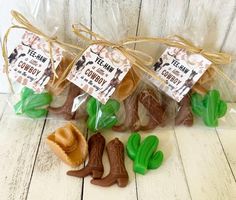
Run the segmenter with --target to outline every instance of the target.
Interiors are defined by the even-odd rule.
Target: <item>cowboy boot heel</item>
[[[93,179],[98,179],[102,177],[103,173],[103,171],[96,170],[92,170],[92,175]]]
[[[118,178],[117,181],[119,187],[125,187],[128,183],[128,178],[127,177],[125,178]]]

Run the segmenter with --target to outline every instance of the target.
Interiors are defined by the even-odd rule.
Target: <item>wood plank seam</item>
[[[136,172],[135,175],[135,187],[137,200],[139,200],[138,189],[137,181]]]
[[[138,19],[137,24],[136,31],[135,35],[137,36],[139,32],[140,16],[141,16],[142,2],[142,0],[140,0],[139,8]],[[136,49],[136,42],[134,45],[134,49]]]
[[[82,179],[81,192],[81,200],[83,200],[84,188],[84,176]],[[88,141],[88,139],[89,131],[87,127],[86,132],[86,136],[85,136],[87,143]],[[86,159],[83,163],[83,169],[86,165]]]
[[[3,95],[2,101],[3,99],[4,104],[3,102],[3,107],[2,112],[0,116],[0,122],[2,118],[5,113],[6,110],[8,105],[7,99],[8,99],[10,95],[8,94],[1,94],[1,98]]]
[[[138,35],[139,31],[140,20],[142,7],[142,0],[140,0],[139,6],[139,10],[137,24],[135,35],[136,37]],[[134,178],[135,184],[136,196],[137,200],[139,200],[138,190],[137,177],[135,172]],[[136,49],[136,44],[134,44],[134,49]]]
[[[33,176],[35,165],[37,158],[38,154],[42,139],[42,137],[47,121],[48,112],[46,116],[47,117],[45,117],[43,126],[41,131],[40,138],[38,142],[37,150],[36,151],[34,160],[30,176],[30,179],[28,185],[26,194],[25,199],[26,200],[28,199],[28,195],[31,183],[32,178]]]
[[[236,182],[236,178],[234,173],[232,169],[232,167],[229,160],[227,156],[223,145],[221,139],[220,140],[219,134],[216,128],[215,127],[216,134],[220,144],[223,152],[224,154],[224,156],[228,164],[229,168],[231,172],[235,182]]]
[[[189,11],[190,1],[192,0],[189,0],[187,6],[185,13],[183,24],[187,23],[186,22]]]
[[[92,18],[93,14],[92,16],[93,11],[92,0],[90,0],[90,28],[91,32],[93,30],[93,26],[91,25],[93,25],[92,21],[94,20]],[[81,200],[83,200],[84,190],[84,177],[82,178],[81,193]],[[86,130],[86,141],[88,141],[88,127]],[[84,168],[86,164],[86,159],[83,164],[83,168]],[[92,39],[92,36],[90,36],[90,39]]]
[[[185,169],[184,164],[182,158],[181,151],[180,153],[179,143],[176,135],[175,128],[173,128],[175,140],[177,145],[177,151],[179,156],[178,156],[180,160],[182,168],[183,168],[183,171],[185,180],[189,194],[191,200],[192,200],[192,196],[189,185]]]
[[[66,27],[67,24],[69,24],[67,20],[68,20],[69,6],[69,1],[71,0],[67,0],[62,3],[64,3],[63,8],[64,6],[64,12],[63,19],[64,27]],[[67,32],[66,28],[65,28],[63,34],[63,40],[70,40],[70,42],[72,42],[70,37],[69,39],[67,36]],[[67,12],[67,16],[66,14]]]
[[[84,176],[82,179],[81,191],[81,195],[80,199],[83,200],[84,186]],[[83,164],[83,167],[85,167],[85,161]]]
[[[0,117],[0,122],[6,110],[7,106],[6,107],[7,103],[5,103],[4,106],[3,110]]]
[[[225,34],[223,41],[220,48],[220,51],[222,51],[222,49],[223,49],[229,34],[232,27],[233,22],[236,16],[236,0],[234,4],[234,9],[231,14],[230,20],[227,28]]]
[[[93,29],[93,25],[92,20],[93,22],[92,17],[92,11],[93,13],[92,4],[92,0],[90,0],[90,28],[91,32]],[[89,38],[92,39],[92,36]]]

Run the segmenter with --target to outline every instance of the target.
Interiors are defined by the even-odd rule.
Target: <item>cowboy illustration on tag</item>
[[[93,63],[93,61],[88,61],[86,64],[86,59],[84,55],[80,58],[82,59],[79,59],[77,63],[74,65],[76,65],[76,69],[77,71],[81,71],[88,65],[94,64]]]
[[[166,66],[167,66],[171,65],[168,63],[164,63],[163,65],[163,59],[161,58],[160,57],[156,64],[154,64],[154,71],[159,71]]]
[[[194,84],[194,80],[193,80],[194,78],[198,73],[195,71],[193,69],[189,77],[180,88],[179,88],[175,91],[179,93],[179,94],[183,94],[186,89],[191,89]]]
[[[123,72],[123,71],[118,68],[117,69],[117,70],[114,76],[111,80],[108,85],[101,93],[101,94],[105,93],[105,96],[106,98],[113,88],[114,90],[120,82],[119,77]],[[104,92],[107,91],[106,93]]]
[[[22,54],[18,55],[18,51],[17,48],[15,48],[8,58],[9,62],[9,64],[14,64],[18,58],[19,59],[21,57],[23,57],[27,54],[23,53],[20,53]]]

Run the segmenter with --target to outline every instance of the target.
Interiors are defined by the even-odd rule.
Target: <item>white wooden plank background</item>
[[[221,126],[216,129],[205,128],[202,123],[198,123],[192,128],[173,128],[158,129],[151,132],[160,138],[159,148],[163,150],[166,156],[164,164],[157,171],[149,171],[146,176],[136,175],[132,172],[132,162],[126,157],[125,161],[130,178],[129,185],[122,189],[115,186],[108,188],[101,188],[90,184],[90,177],[79,179],[67,176],[66,172],[69,168],[58,160],[49,150],[44,141],[47,135],[57,127],[66,123],[60,118],[51,118],[34,121],[14,116],[6,102],[7,96],[0,94],[0,157],[0,200],[7,200],[35,200],[42,199],[46,200],[63,199],[75,200],[82,199],[130,199],[197,200],[236,200],[236,184],[235,180],[236,166],[235,148],[236,118],[236,105],[232,104],[231,109],[227,116],[221,120]],[[20,7],[24,6],[24,11],[39,16],[40,20],[35,22],[49,30],[55,25],[59,26],[59,37],[66,41],[77,42],[76,38],[70,31],[70,24],[81,22],[109,38],[114,39],[122,36],[115,34],[121,32],[124,36],[130,35],[165,36],[169,34],[177,33],[192,38],[195,42],[200,43],[207,48],[226,51],[236,55],[234,40],[236,29],[236,1],[232,0],[227,1],[217,0],[198,1],[182,0],[177,1],[167,0],[121,0],[110,1],[100,0],[93,1],[79,0],[44,0],[40,1],[26,0]],[[0,0],[0,12],[1,26],[1,39],[4,31],[10,22],[10,16],[6,14],[12,8],[19,8],[19,1],[12,0],[5,4],[4,0]],[[224,80],[215,85],[220,88],[225,98],[232,101],[236,101],[236,89]],[[150,45],[137,45],[136,48],[144,50],[157,59],[164,47],[148,44]],[[114,137],[118,137],[125,143],[128,138],[128,134],[121,134],[108,131],[104,133],[107,142]],[[236,80],[234,73],[236,69],[235,62],[228,67],[224,67],[231,78]],[[7,92],[7,85],[0,73],[0,91]],[[104,156],[105,174],[109,173],[109,168],[106,154]],[[118,27],[111,23],[116,19],[123,27]],[[117,19],[112,17],[113,11],[120,14]],[[45,11],[51,11],[51,16],[45,14]],[[48,23],[51,18],[53,23]],[[103,9],[104,13],[98,12]]]
[[[0,145],[1,149],[0,156],[1,157],[0,164],[0,171],[1,169],[0,178],[1,185],[0,190],[0,199],[25,199],[28,189],[29,180],[30,180],[34,163],[36,156],[37,149],[39,144],[44,120],[34,121],[27,119],[20,118],[8,116],[10,112],[12,112],[10,107],[6,107],[8,108],[3,112],[5,113],[2,117],[0,123],[0,128],[1,132],[0,137]]]

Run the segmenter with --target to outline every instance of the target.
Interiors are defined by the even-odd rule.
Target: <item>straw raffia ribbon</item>
[[[129,48],[127,45],[135,44],[140,43],[148,43],[148,42],[164,44],[168,46],[180,48],[188,51],[192,53],[200,54],[213,63],[212,66],[214,70],[224,78],[231,82],[232,84],[236,85],[236,83],[232,80],[220,70],[217,67],[217,65],[228,64],[231,62],[231,55],[221,52],[217,53],[209,52],[201,48],[197,47],[191,42],[178,35],[173,35],[175,36],[165,38],[153,37],[142,37],[140,36],[130,37],[117,43],[110,42],[98,34],[92,31],[88,28],[82,24],[79,26],[73,25],[72,30],[79,38],[88,42],[88,46],[96,44],[114,48],[118,50],[131,61],[132,65],[136,67],[152,77],[153,78],[162,82],[164,82],[149,66],[153,65],[153,58],[147,54],[141,51]],[[56,37],[51,37],[47,35],[42,32],[36,27],[31,24],[23,15],[16,11],[12,11],[11,13],[13,17],[20,25],[14,25],[9,28],[6,33],[4,37],[2,48],[3,55],[5,63],[5,70],[7,74],[10,83],[10,80],[8,74],[8,66],[7,41],[10,30],[15,28],[24,29],[34,33],[42,37],[47,41],[49,46],[51,60],[53,58],[52,51],[52,43],[55,43],[63,47],[69,47],[77,49],[81,51],[70,64],[63,73],[58,79],[58,84],[64,81],[66,77],[73,65],[79,57],[87,48],[82,48],[79,46],[66,43],[58,41]],[[55,69],[54,71],[54,76],[56,76]],[[87,34],[88,36],[84,35]]]
[[[87,41],[90,45],[97,44],[115,48],[122,52],[134,65],[133,66],[137,67],[155,79],[160,80],[160,77],[156,75],[156,73],[147,66],[153,65],[153,61],[152,57],[145,53],[141,51],[133,49],[130,49],[127,45],[135,44],[140,43],[146,43],[150,42],[163,44],[168,46],[180,48],[192,53],[200,54],[207,59],[212,62],[212,63],[208,71],[208,76],[203,77],[199,83],[195,84],[194,89],[201,93],[205,93],[205,89],[201,85],[201,84],[209,81],[213,76],[212,73],[212,69],[224,78],[236,86],[236,83],[232,80],[217,67],[217,65],[222,65],[231,63],[231,57],[229,54],[221,52],[210,52],[196,46],[191,42],[178,35],[174,35],[170,37],[165,38],[153,37],[144,37],[140,36],[130,37],[117,43],[113,43],[107,40],[98,34],[93,32],[88,28],[82,24],[78,25],[73,25],[72,29],[75,34],[81,39]],[[89,36],[85,36],[86,33]]]

